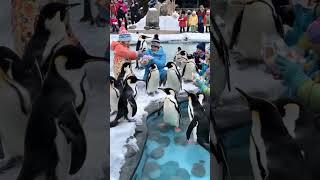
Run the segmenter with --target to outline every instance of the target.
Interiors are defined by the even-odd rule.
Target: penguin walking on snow
[[[111,128],[114,127],[119,124],[119,122],[120,118],[124,117],[126,119],[130,122],[134,122],[135,121],[131,118],[134,117],[137,111],[137,105],[135,100],[136,94],[137,96],[136,83],[139,81],[144,81],[139,79],[136,76],[132,75],[125,79],[123,91],[121,93],[118,104],[118,111],[116,117],[114,121],[110,122],[110,126]]]
[[[77,94],[79,88],[82,90],[80,81],[82,81],[86,74],[82,69],[86,63],[98,61],[106,61],[105,58],[94,57],[87,54],[84,50],[69,44],[58,49],[54,55],[49,70],[45,76],[46,76],[40,96],[35,102],[27,126],[25,138],[24,156],[23,165],[17,180],[45,178],[46,179],[67,179],[68,176],[77,173],[85,162],[87,149],[84,129],[82,129],[80,116],[86,101],[84,94]]]
[[[152,64],[151,64],[150,68],[146,81],[146,90],[148,94],[158,93],[157,92],[157,91],[160,85],[160,74],[156,64],[154,63]]]
[[[137,42],[136,47],[136,51],[146,52],[145,51],[147,50],[148,46],[146,39],[148,38],[152,38],[145,35],[140,35]],[[136,66],[135,68],[139,69],[139,60],[137,57],[136,62]]]
[[[308,171],[309,179],[320,179],[320,174],[318,168],[320,164],[320,159],[319,155],[320,147],[319,145],[320,141],[320,133],[319,126],[320,121],[319,116],[316,115],[306,107],[297,101],[290,99],[279,99],[273,102],[277,107],[282,117],[283,123],[288,131],[289,135],[295,140],[296,140],[299,145],[303,149],[305,160],[305,166]]]
[[[163,115],[163,119],[165,123],[171,126],[174,126],[175,128],[175,132],[179,132],[181,131],[180,126],[180,121],[181,115],[179,105],[177,100],[176,93],[173,88],[158,88],[161,90],[165,92],[166,93],[166,97],[165,97],[163,106],[162,106],[164,114]]]
[[[173,62],[168,62],[165,67],[167,68],[167,73],[165,81],[164,79],[164,84],[166,87],[171,88],[177,93],[182,89],[182,82],[181,75],[175,63]],[[167,83],[167,87],[166,85]]]
[[[231,50],[236,43],[237,47],[237,51],[240,53],[240,59],[238,56],[237,61],[240,62],[246,59],[248,62],[253,61],[262,62],[261,52],[262,46],[262,40],[263,34],[272,35],[278,35],[280,39],[284,37],[283,24],[281,18],[277,12],[271,0],[253,0],[246,3],[236,19],[234,24],[230,42],[230,48]],[[254,25],[254,28],[251,27]]]
[[[115,87],[116,79],[114,77],[110,76],[109,75],[110,91],[110,104],[111,114],[113,114],[118,111],[118,103],[120,95],[120,94],[119,90]]]
[[[303,151],[290,135],[284,124],[280,113],[275,105],[263,99],[249,96],[241,90],[237,88],[240,93],[246,100],[250,109],[251,114],[252,124],[250,139],[250,160],[254,176],[256,180],[271,180],[294,179],[307,179],[305,173],[304,158]]]
[[[186,81],[192,81],[193,79],[193,75],[198,72],[198,68],[194,60],[194,59],[193,55],[189,54],[191,55],[188,55],[188,59],[183,69],[182,76],[182,78]]]

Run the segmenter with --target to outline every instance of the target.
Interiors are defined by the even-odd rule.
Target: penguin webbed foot
[[[22,164],[22,157],[18,156],[16,157],[15,157],[8,159],[4,159],[0,161],[0,174],[5,173],[5,171],[6,171],[13,168],[18,166],[18,165]]]

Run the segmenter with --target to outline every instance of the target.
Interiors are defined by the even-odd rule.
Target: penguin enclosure
[[[149,116],[147,120],[148,133],[147,140],[140,162],[134,175],[133,180],[151,179],[162,180],[168,180],[173,178],[187,180],[206,180],[210,179],[210,156],[208,152],[198,144],[188,144],[185,134],[189,123],[190,123],[187,110],[188,104],[187,102],[181,102],[180,107],[182,116],[180,121],[182,131],[176,133],[172,127],[167,126],[159,127],[159,125],[163,120],[163,113],[158,115],[157,111]]]

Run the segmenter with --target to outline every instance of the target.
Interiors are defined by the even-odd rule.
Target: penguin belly
[[[128,112],[127,117],[128,118],[130,119],[134,117],[135,114],[133,114],[133,109],[131,105],[127,99],[127,108]]]
[[[196,68],[195,64],[191,62],[192,63],[187,63],[185,68],[185,72],[183,78],[186,80],[191,80],[189,81],[193,80],[192,75],[194,73],[196,73]]]
[[[151,76],[148,82],[147,87],[147,93],[149,93],[157,91],[159,87],[160,79],[160,75],[158,70],[151,72]]]
[[[118,98],[117,95],[118,92],[118,96],[120,95],[119,91],[114,88],[110,87],[110,105],[111,113],[114,112],[118,111],[118,105],[119,97]]]
[[[196,125],[192,131],[193,142],[197,142],[197,131],[198,125]],[[190,123],[193,119],[192,117],[193,111],[192,106],[189,105],[192,103],[189,102],[188,112]]]
[[[177,76],[175,71],[173,70],[168,70],[167,76],[167,80],[168,88],[170,88],[174,89],[177,94],[180,90],[180,82]]]
[[[56,147],[58,155],[58,162],[55,171],[56,172],[57,180],[69,179],[71,177],[69,174],[69,170],[71,163],[71,145],[69,144],[68,143],[64,134],[61,130],[61,129],[57,127],[57,134],[55,140]]]
[[[175,104],[170,101],[169,99],[165,99],[164,104],[164,114],[163,116],[164,122],[172,126],[179,127],[179,117],[180,117],[178,112],[175,107]]]
[[[24,140],[28,119],[28,114],[23,114],[21,107],[21,102],[18,96],[17,91],[4,80],[0,78],[0,101],[1,99],[0,108],[0,127],[1,141],[5,152],[5,157],[8,158],[16,156],[23,156],[24,146]],[[20,90],[25,90],[25,95],[24,100],[29,101],[27,92],[24,88],[20,87]],[[31,109],[31,104],[30,107]]]
[[[277,32],[271,10],[266,4],[260,2],[256,2],[251,5],[246,5],[243,15],[240,31],[238,36],[239,40],[237,46],[239,50],[245,58],[259,60],[263,57],[261,57],[262,37],[263,33],[269,35],[269,34],[273,35],[277,35]],[[272,4],[272,3],[267,0],[268,4]]]

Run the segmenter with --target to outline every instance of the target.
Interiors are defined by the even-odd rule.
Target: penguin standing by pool
[[[110,104],[111,114],[113,114],[118,111],[118,103],[120,95],[120,94],[119,90],[115,87],[116,79],[114,77],[110,76],[109,75],[110,91]]]
[[[28,123],[26,131],[25,139],[24,156],[23,165],[17,180],[45,178],[46,179],[67,179],[68,176],[77,173],[81,168],[85,161],[87,149],[84,129],[81,126],[81,121],[80,116],[86,100],[83,95],[77,94],[77,89],[81,89],[81,82],[86,74],[82,69],[86,63],[98,61],[106,61],[105,58],[94,57],[89,55],[82,49],[71,45],[60,47],[54,55],[50,64],[50,68],[47,73],[40,96],[35,102]]]
[[[174,61],[172,62],[177,63],[175,64],[179,67],[178,68],[182,70],[184,67],[188,59],[187,56],[188,55],[186,51],[185,50],[181,50],[180,48],[180,52],[178,48],[178,51],[175,57],[174,56]]]
[[[193,79],[193,75],[198,72],[198,69],[196,64],[194,60],[194,58],[192,54],[187,55],[188,59],[183,69],[182,76],[182,78],[186,81],[192,81]]]
[[[302,179],[306,179],[304,162],[304,158],[302,150],[289,134],[288,131],[283,123],[281,115],[277,107],[273,104],[263,99],[249,96],[240,89],[236,88],[239,92],[246,100],[250,109],[251,114],[252,124],[250,139],[250,160],[254,176],[256,180],[263,180]]]
[[[137,42],[136,47],[136,51],[140,51],[143,52],[147,50],[148,46],[146,39],[148,38],[152,38],[145,35],[140,35]],[[139,60],[137,57],[136,62],[136,66],[135,68],[139,69]]]
[[[167,68],[167,72],[166,79],[164,81],[164,85],[168,84],[167,85],[168,88],[172,88],[176,93],[180,93],[179,92],[182,88],[182,82],[181,75],[175,63],[173,62],[168,62],[165,67]]]
[[[146,90],[148,94],[158,93],[157,92],[158,88],[160,84],[160,74],[156,64],[154,63],[152,64],[151,64],[150,68],[146,81]]]
[[[121,93],[118,104],[118,111],[115,120],[111,121],[110,123],[110,127],[114,127],[119,124],[119,122],[120,118],[124,117],[126,119],[130,122],[134,122],[135,121],[131,118],[134,117],[136,115],[137,109],[137,105],[135,100],[136,94],[137,96],[136,83],[139,81],[144,81],[139,79],[136,76],[132,75],[125,79],[123,91]]]
[[[126,62],[124,63],[123,63],[120,74],[119,74],[115,85],[120,91],[121,92],[124,85],[124,83],[125,79],[131,75],[135,75],[134,74],[131,67],[131,62]]]
[[[237,50],[240,54],[240,58],[237,59],[239,63],[245,59],[249,61],[255,61],[262,62],[261,52],[262,46],[262,40],[263,34],[270,35],[276,35],[278,34],[280,38],[284,38],[284,33],[283,26],[281,18],[278,14],[271,0],[254,0],[250,1],[246,0],[243,9],[239,14],[235,21],[230,42],[230,48],[231,50],[236,43],[237,45]]]
[[[306,165],[305,165],[308,170],[308,174],[310,175],[309,179],[320,179],[320,174],[318,168],[320,164],[320,158],[319,154],[320,148],[319,144],[320,142],[319,116],[316,115],[306,107],[297,101],[290,99],[279,99],[273,102],[277,107],[279,111],[282,116],[283,122],[289,133],[292,138],[297,141],[298,144],[302,147],[304,154]]]
[[[165,92],[166,93],[166,97],[165,97],[163,106],[162,106],[164,114],[163,115],[163,119],[165,123],[175,127],[175,132],[179,132],[181,131],[180,126],[180,121],[181,115],[179,105],[177,100],[176,93],[173,88],[158,88],[161,90]]]

